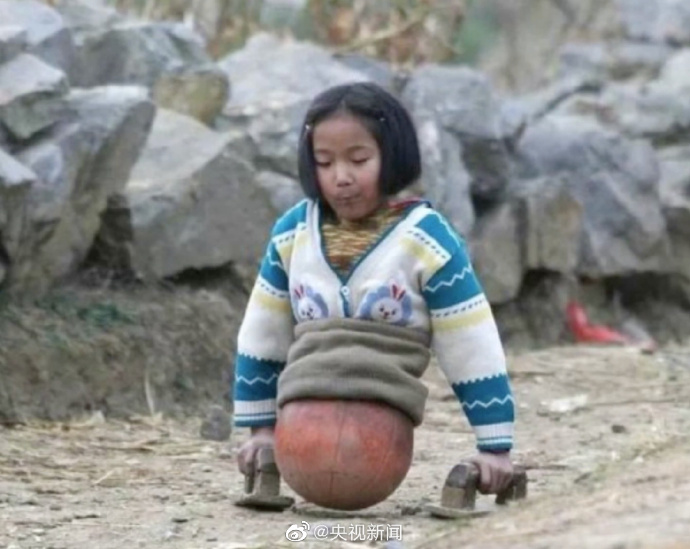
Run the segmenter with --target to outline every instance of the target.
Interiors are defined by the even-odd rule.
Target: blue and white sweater
[[[304,200],[285,213],[275,224],[239,331],[234,386],[234,422],[237,427],[266,426],[275,424],[277,380],[286,363],[296,323],[322,318],[345,317],[393,323],[426,331],[431,337],[431,347],[476,436],[478,450],[501,450],[513,448],[514,402],[507,372],[505,355],[490,306],[473,270],[465,243],[442,215],[425,202],[412,206],[353,267],[346,278],[332,268],[325,254],[320,227],[320,212],[316,201]]]

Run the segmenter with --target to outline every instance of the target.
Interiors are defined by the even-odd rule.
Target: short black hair
[[[314,199],[321,199],[322,195],[319,187],[313,150],[313,128],[321,121],[338,112],[346,112],[360,119],[370,132],[378,144],[381,155],[381,169],[379,183],[381,194],[387,196],[396,194],[415,182],[421,174],[421,155],[416,131],[410,115],[402,104],[390,93],[376,84],[365,82],[359,82],[331,87],[314,98],[305,117],[300,136],[298,156],[298,167],[300,182],[305,196]]]

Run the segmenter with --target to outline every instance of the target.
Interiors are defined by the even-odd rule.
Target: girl
[[[275,224],[239,333],[234,386],[234,424],[251,428],[251,438],[238,450],[239,469],[246,474],[259,447],[273,446],[273,429],[280,406],[297,398],[359,398],[385,401],[407,413],[416,426],[421,423],[427,391],[420,378],[428,363],[428,351],[433,350],[476,435],[478,454],[472,459],[479,468],[482,493],[498,493],[512,478],[511,450],[513,438],[514,404],[503,349],[490,307],[470,263],[464,242],[443,216],[422,199],[400,200],[393,197],[418,180],[422,168],[416,132],[408,113],[392,95],[372,83],[357,83],[333,87],[315,98],[305,118],[299,145],[299,175],[306,199],[289,210]]]

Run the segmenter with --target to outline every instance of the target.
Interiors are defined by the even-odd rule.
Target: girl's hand
[[[251,436],[240,448],[237,455],[239,471],[246,475],[253,472],[255,457],[259,449],[268,447],[271,448],[274,446],[274,427],[261,427],[259,428],[253,428]]]
[[[496,494],[507,488],[513,477],[513,467],[509,452],[498,453],[480,452],[478,455],[468,460],[478,467],[480,475],[480,480],[478,488],[479,492],[483,494]]]

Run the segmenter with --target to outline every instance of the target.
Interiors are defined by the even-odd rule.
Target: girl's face
[[[340,113],[318,122],[313,131],[313,146],[318,182],[324,198],[340,220],[355,221],[365,218],[379,207],[382,198],[379,188],[379,179],[381,164],[381,155],[377,142],[364,125],[353,115],[346,113]]]

